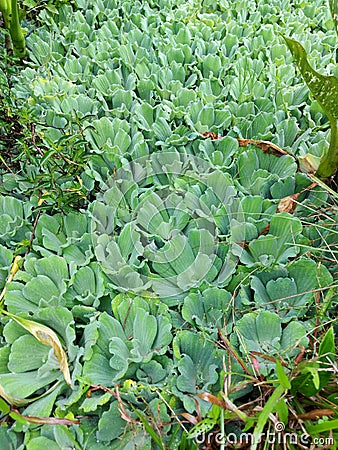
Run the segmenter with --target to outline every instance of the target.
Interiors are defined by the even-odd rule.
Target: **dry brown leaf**
[[[260,376],[261,374],[260,369],[260,365],[258,360],[255,356],[251,355],[251,361],[254,369],[256,373]]]
[[[202,132],[201,135],[206,138],[210,138],[212,140],[222,140],[223,138],[222,136],[215,134],[217,133],[211,132]]]
[[[197,418],[194,416],[188,413],[181,413],[180,416],[184,417],[188,422],[194,425],[197,425],[199,423]]]
[[[286,197],[282,198],[279,202],[277,209],[277,213],[283,212],[292,213],[293,213],[296,207],[299,196],[304,192],[310,190],[318,185],[315,181],[309,185],[309,186],[298,193],[292,194]]]
[[[66,418],[46,417],[32,416],[26,416],[21,414],[18,410],[12,409],[12,413],[13,412],[24,419],[25,420],[30,423],[38,424],[57,425],[69,425],[80,424],[80,421],[76,419],[75,420],[71,420]]]
[[[332,410],[327,408],[328,409],[317,409],[301,414],[297,415],[298,420],[299,419],[306,420],[313,420],[326,416],[333,416],[335,415],[335,411]]]
[[[277,156],[290,155],[293,159],[297,159],[293,155],[282,149],[272,142],[260,140],[247,139],[243,139],[237,138],[240,147],[245,147],[249,145],[249,144],[254,145],[262,149],[264,153],[268,153]]]
[[[268,224],[268,226],[267,224],[259,234],[259,236],[266,235],[268,234],[270,228],[270,224]]]
[[[207,392],[203,392],[196,395],[200,398],[200,399],[215,405],[225,408],[226,406],[225,402],[220,399],[217,397]]]
[[[276,358],[265,354],[260,352],[254,351],[249,351],[250,355],[253,355],[261,357],[263,359],[276,363]],[[280,363],[283,365],[281,366],[287,367],[287,364],[282,360],[280,360]]]
[[[238,143],[240,147],[245,147],[251,144],[256,146],[262,149],[264,153],[268,153],[277,156],[290,155],[293,159],[297,159],[293,155],[282,149],[275,144],[271,142],[262,140],[246,139],[237,138]],[[201,135],[206,138],[210,138],[212,140],[222,140],[223,136],[219,135],[214,132],[202,132]]]
[[[299,197],[300,193],[296,193],[298,194],[293,194],[289,196],[283,198],[279,201],[277,209],[277,213],[285,212],[289,213],[293,213],[297,204],[297,201]]]
[[[250,371],[244,362],[240,357],[238,353],[234,350],[227,338],[223,335],[219,327],[218,329],[218,335],[219,339],[224,346],[234,359],[236,359],[243,369],[248,375],[252,375]]]

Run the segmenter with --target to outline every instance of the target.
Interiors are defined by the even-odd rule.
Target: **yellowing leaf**
[[[8,282],[11,282],[13,279],[15,275],[19,269],[20,268],[18,262],[23,258],[19,255],[15,257],[11,268],[10,271],[10,276],[8,280]]]
[[[0,305],[6,293],[6,287],[7,283],[11,282],[19,269],[19,261],[23,259],[22,258],[21,256],[16,256],[14,259],[14,260],[11,267],[9,276],[3,289],[0,295]]]
[[[72,387],[71,379],[67,361],[67,357],[65,352],[62,347],[61,343],[56,333],[46,326],[31,320],[25,319],[14,315],[5,311],[1,311],[10,317],[14,320],[20,325],[28,331],[39,341],[43,344],[51,346],[54,350],[54,354],[58,361],[60,369],[64,376],[65,380],[70,387]]]
[[[317,170],[320,164],[320,159],[322,159],[311,154],[308,154],[304,157],[299,157],[299,161],[300,169],[303,173],[312,174],[316,173]]]
[[[2,397],[8,403],[11,405],[19,406],[24,406],[29,403],[29,400],[17,398],[10,395],[6,393],[2,386],[0,384],[0,397]]]

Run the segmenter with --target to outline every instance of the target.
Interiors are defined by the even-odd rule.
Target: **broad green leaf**
[[[90,381],[93,384],[108,386],[112,385],[113,381],[114,372],[112,368],[109,363],[109,357],[101,354],[96,350],[92,355],[89,360],[84,363],[83,371],[85,375]]]
[[[296,256],[300,249],[295,244],[297,238],[303,228],[300,220],[287,213],[280,213],[274,215],[271,219],[269,233],[268,235],[262,235],[249,243],[248,250],[244,250],[240,256],[241,261],[249,267],[256,265],[268,266],[272,266],[277,262],[280,264],[286,264],[290,258]]]
[[[130,351],[128,347],[125,342],[121,339],[116,337],[112,337],[109,346],[109,350],[111,354],[112,352],[112,357],[109,361],[110,366],[112,367],[111,376],[115,379],[119,379],[123,377],[127,371],[128,367],[128,360],[130,357]]]
[[[160,382],[164,380],[164,378],[168,375],[168,371],[172,364],[170,360],[166,358],[166,365],[164,362],[164,367],[158,362],[153,359],[150,362],[140,365],[140,368],[137,370],[136,375],[139,380],[148,383],[155,384]]]
[[[335,420],[330,420],[320,423],[313,425],[308,425],[306,426],[306,430],[312,435],[326,431],[329,431],[338,429],[338,419],[333,419]]]
[[[285,424],[288,423],[289,409],[285,399],[283,398],[277,402],[275,409],[278,414],[279,421]]]
[[[215,118],[214,117],[214,109],[211,107],[206,106],[204,107],[203,107],[198,116],[198,120],[197,124],[200,124],[201,130],[203,132],[202,128],[206,126],[210,129],[213,126]]]
[[[276,361],[276,370],[278,378],[278,380],[282,387],[286,390],[290,389],[291,385],[289,380],[284,370],[282,365],[278,359]]]
[[[13,258],[13,254],[10,250],[5,247],[1,245],[0,246],[0,290],[4,287],[6,279],[7,279]],[[0,302],[2,299],[4,294],[1,291],[0,298]]]
[[[64,388],[64,384],[63,386],[60,382],[58,386],[56,383],[55,388],[48,390],[51,391],[47,395],[43,395],[42,398],[39,398],[33,402],[32,402],[23,410],[22,415],[26,416],[47,417],[51,415],[54,407],[55,406],[55,402],[58,397]]]
[[[152,128],[154,131],[156,138],[160,140],[161,141],[165,142],[167,138],[169,138],[172,132],[170,127],[166,120],[164,118],[160,117],[153,123]]]
[[[295,174],[297,166],[292,157],[288,155],[277,157],[271,154],[267,154],[252,148],[240,154],[236,162],[238,166],[239,178],[240,183],[245,194],[249,193],[252,195],[259,195],[267,199],[270,195],[270,190],[274,184],[282,180]]]
[[[45,275],[40,274],[34,278],[25,285],[22,291],[23,295],[30,301],[40,306],[50,306],[55,305],[55,299],[59,297],[61,293],[51,278]],[[10,301],[8,302],[9,309],[11,307]]]
[[[97,393],[93,392],[90,397],[85,398],[79,409],[83,410],[85,414],[86,413],[93,412],[97,410],[99,406],[105,405],[107,403],[111,400],[112,396],[111,394],[107,392],[103,394],[101,393]]]
[[[51,450],[59,450],[59,446],[58,445],[55,441],[43,436],[39,436],[30,440],[27,445],[27,450],[40,450],[41,448],[45,448]]]
[[[69,277],[67,264],[64,259],[58,256],[49,256],[51,257],[39,259],[34,263],[37,274],[47,275],[60,289],[64,289],[64,280]]]
[[[137,120],[140,128],[149,131],[151,130],[154,122],[154,110],[151,105],[147,103],[143,103],[138,107],[136,107],[136,110]]]
[[[176,384],[179,390],[183,392],[196,393],[197,389],[208,390],[208,387],[216,382],[218,378],[217,368],[220,362],[216,355],[215,347],[211,342],[196,333],[188,331],[179,332],[174,341],[173,346],[177,348],[175,355],[178,359],[177,363],[180,374],[177,378]]]
[[[16,433],[11,429],[8,428],[10,427],[1,427],[0,430],[0,447],[4,449],[13,450],[18,449],[20,444],[21,439],[20,438],[17,433]]]
[[[8,404],[18,406],[23,406],[30,402],[29,401],[24,399],[25,398],[19,398],[8,393],[8,388],[5,384],[5,389],[0,383],[0,397],[2,397]]]
[[[283,331],[281,342],[281,348],[283,351],[283,357],[289,357],[296,356],[300,350],[298,350],[299,346],[307,347],[309,343],[309,340],[307,336],[306,327],[299,321],[291,321]]]
[[[9,359],[8,365],[8,369],[12,372],[16,373],[20,372],[24,372],[38,369],[48,357],[49,348],[45,345],[41,343],[31,335],[27,334],[24,334],[12,344]]]
[[[70,301],[76,300],[87,306],[97,306],[99,299],[103,294],[103,277],[101,271],[96,263],[95,265],[81,267],[74,275],[72,286],[68,291],[66,295],[70,294],[69,295]]]
[[[223,290],[216,288],[211,288],[203,291],[203,294],[191,293],[185,298],[182,310],[182,316],[189,324],[195,324],[199,327],[204,328],[209,328],[213,329],[218,327],[221,328],[227,315],[231,298],[231,294]]]
[[[31,229],[27,219],[29,216],[32,205],[29,201],[25,204],[16,198],[11,196],[6,196],[0,195],[0,214],[1,218],[0,225],[0,240],[3,244],[8,240],[13,240],[17,242],[25,238],[27,233],[29,233]]]
[[[155,317],[151,315],[147,312],[142,309],[137,309],[133,329],[134,327],[134,333],[133,348],[132,352],[135,356],[136,362],[141,361],[148,362],[151,358],[151,352],[153,345],[155,339],[157,334],[157,322]]]
[[[177,379],[177,388],[183,392],[187,392],[191,394],[196,394],[197,376],[197,371],[191,358],[187,354],[178,362],[178,367],[180,374]]]
[[[126,153],[130,145],[131,141],[131,139],[128,133],[122,129],[119,129],[115,135],[114,140],[114,145],[118,147],[121,153]]]
[[[306,334],[306,329],[301,323],[293,321],[283,330],[281,326],[281,320],[277,314],[264,310],[257,313],[248,313],[241,318],[237,323],[236,332],[241,345],[240,350],[243,356],[247,357],[250,351],[258,352],[269,357],[279,357],[282,355],[284,359],[291,359],[299,353],[298,345],[308,346],[308,341]],[[259,356],[256,356],[260,365],[260,373],[266,374],[274,370],[275,366],[272,362]]]
[[[10,406],[1,398],[0,399],[0,410],[2,414],[7,415],[10,410]]]
[[[314,297],[313,290],[332,283],[332,278],[326,267],[317,265],[315,261],[310,260],[306,258],[302,258],[293,262],[288,269],[288,273],[277,270],[268,272],[261,272],[252,277],[251,286],[255,293],[255,302],[265,309],[277,312],[283,321],[287,322],[293,317],[300,317],[304,316],[314,301]]]
[[[38,390],[47,386],[58,378],[59,374],[55,371],[41,378],[36,370],[29,372],[15,374],[13,373],[0,374],[0,394],[7,402],[21,407],[29,402],[25,398],[31,395]]]
[[[98,430],[96,436],[99,441],[110,441],[118,437],[123,433],[126,426],[126,422],[121,417],[117,400],[112,402],[109,410],[103,413],[99,421],[98,426]]]
[[[313,70],[308,62],[306,51],[300,43],[290,38],[284,37],[285,40],[296,62],[298,67],[314,98],[318,101],[330,120],[338,121],[338,105],[337,101],[338,95],[338,78],[334,76],[324,76]]]
[[[323,358],[320,358],[324,361],[325,359],[334,361],[333,360],[336,353],[335,342],[333,328],[332,326],[326,333],[324,337],[321,341],[319,348],[319,355]]]
[[[297,120],[293,117],[291,117],[279,123],[276,128],[277,132],[276,141],[275,141],[280,148],[292,147],[296,137],[299,132],[299,128],[297,125]]]
[[[294,58],[301,73],[313,96],[319,103],[329,119],[331,127],[331,134],[330,147],[323,156],[320,164],[316,173],[319,178],[326,178],[335,174],[338,168],[338,80],[337,76],[326,76],[322,75],[313,69],[308,62],[306,51],[300,43],[292,39],[287,38],[283,36]],[[333,7],[334,14],[337,14],[336,7]]]

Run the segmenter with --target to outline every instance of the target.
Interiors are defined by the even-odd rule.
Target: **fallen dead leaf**
[[[320,158],[315,156],[311,154],[308,154],[304,157],[299,157],[299,165],[301,172],[309,174],[315,174],[319,166],[320,162]]]
[[[298,419],[307,420],[313,420],[326,416],[334,416],[336,412],[330,409],[326,408],[327,409],[317,409],[301,414],[297,415]]]
[[[210,138],[212,140],[222,140],[223,138],[222,136],[215,134],[217,133],[211,132],[202,132],[201,135],[206,138]]]
[[[279,202],[277,209],[277,213],[285,212],[289,213],[293,213],[295,209],[297,204],[296,201],[298,200],[300,193],[296,193],[298,194],[293,194],[289,196],[282,198]]]
[[[226,408],[226,406],[225,402],[221,400],[217,397],[207,392],[203,392],[196,395],[200,398],[200,399],[215,405],[219,406],[223,408]]]
[[[293,213],[296,207],[299,196],[304,192],[310,190],[318,185],[315,181],[306,188],[302,190],[298,193],[292,194],[281,199],[279,202],[277,209],[277,213],[285,212],[289,213]]]
[[[188,413],[181,413],[180,416],[184,417],[188,422],[194,425],[197,425],[199,423],[197,418],[194,416]]]
[[[249,145],[249,144],[254,145],[262,149],[264,153],[268,153],[277,156],[289,155],[290,156],[295,160],[297,159],[293,155],[282,149],[275,144],[271,142],[262,140],[244,139],[237,138],[240,147],[245,147]]]

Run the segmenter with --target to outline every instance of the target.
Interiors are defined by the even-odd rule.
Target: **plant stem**
[[[0,0],[0,12],[2,13],[5,27],[8,31],[9,30],[11,22],[11,0]]]
[[[222,407],[220,410],[220,427],[221,441],[220,450],[224,450],[225,448],[225,435],[224,418],[224,410]]]
[[[11,0],[12,19],[10,23],[10,27],[9,29],[13,46],[13,50],[16,57],[23,58],[26,54],[26,48],[24,35],[21,28],[20,24],[17,0]]]

